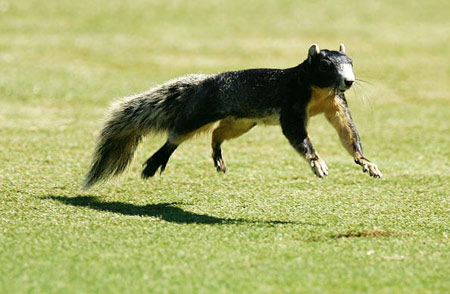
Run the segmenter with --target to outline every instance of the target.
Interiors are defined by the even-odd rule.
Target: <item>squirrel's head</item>
[[[310,68],[309,72],[312,85],[322,88],[332,88],[337,94],[342,93],[349,89],[355,81],[355,78],[352,61],[345,53],[345,46],[341,44],[338,51],[324,50],[320,50],[318,44],[312,44],[308,51],[307,62]]]

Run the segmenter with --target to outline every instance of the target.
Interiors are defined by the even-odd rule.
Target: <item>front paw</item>
[[[360,164],[362,167],[363,172],[368,173],[369,173],[369,175],[375,178],[381,178],[382,176],[382,174],[377,165],[367,160],[363,160]]]
[[[313,172],[317,177],[322,178],[327,175],[328,175],[328,168],[325,162],[325,161],[320,158],[314,158],[316,159],[311,159],[309,162]]]

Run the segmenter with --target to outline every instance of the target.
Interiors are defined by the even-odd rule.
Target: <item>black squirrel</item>
[[[344,92],[355,83],[352,61],[345,53],[345,46],[341,44],[338,51],[320,50],[317,44],[312,44],[309,49],[306,60],[297,66],[286,69],[252,69],[214,74],[194,74],[177,78],[146,92],[123,99],[114,106],[109,119],[100,134],[90,170],[86,176],[84,187],[88,188],[98,182],[121,173],[129,163],[142,137],[150,133],[165,132],[169,134],[165,144],[144,163],[143,178],[153,177],[158,169],[163,172],[171,155],[181,143],[198,133],[213,129],[212,137],[213,161],[218,172],[226,172],[226,166],[222,156],[221,145],[224,141],[240,136],[259,124],[279,124],[292,147],[306,159],[315,174],[322,178],[328,174],[328,168],[313,147],[307,132],[307,122],[310,117],[323,113],[336,130],[344,147],[359,165],[373,177],[378,178],[382,175],[377,166],[364,157],[359,136],[350,114]]]

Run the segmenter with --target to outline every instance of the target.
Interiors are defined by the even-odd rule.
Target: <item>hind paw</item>
[[[220,172],[225,173],[227,169],[226,166],[225,162],[222,156],[221,151],[220,149],[214,151],[212,156],[213,158],[214,165],[216,168],[217,172]]]
[[[144,169],[141,174],[142,179],[146,179],[150,177],[153,177],[158,169],[161,167],[161,169],[160,173],[162,173],[164,171],[165,167],[165,164],[164,166],[154,160],[149,159],[148,161],[143,164],[144,168]]]
[[[163,172],[170,157],[177,147],[178,146],[167,141],[165,145],[164,145],[155,153],[143,164],[144,168],[141,175],[145,179],[154,176],[157,170],[160,168],[160,173]]]
[[[227,169],[226,166],[225,162],[224,162],[223,158],[218,158],[220,159],[214,159],[214,164],[216,168],[217,172],[221,172],[225,173]]]

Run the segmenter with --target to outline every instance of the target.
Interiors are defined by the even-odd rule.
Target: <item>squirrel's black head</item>
[[[332,88],[337,93],[342,93],[351,87],[355,80],[352,61],[345,53],[345,46],[341,44],[338,51],[322,50],[319,49],[318,45],[314,44],[309,48],[307,61],[309,69],[309,77],[312,85],[322,88]]]

